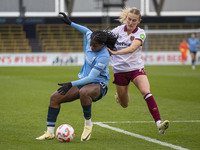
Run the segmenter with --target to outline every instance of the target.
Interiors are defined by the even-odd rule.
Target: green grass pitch
[[[150,114],[146,104],[138,90],[130,83],[130,102],[129,107],[124,109],[114,100],[115,88],[112,82],[114,76],[110,67],[110,75],[111,79],[108,87],[109,89],[107,94],[104,98],[97,102],[92,104],[92,122],[108,122],[103,124],[136,134],[147,137],[151,139],[161,141],[156,143],[150,141],[113,130],[94,124],[93,132],[90,140],[86,142],[81,142],[80,139],[82,132],[84,123],[84,119],[81,106],[79,100],[71,103],[62,104],[60,113],[57,119],[56,129],[60,125],[66,123],[72,125],[75,130],[75,137],[71,143],[60,143],[57,139],[44,141],[38,141],[34,139],[42,134],[46,129],[46,118],[50,95],[58,88],[57,83],[63,82],[67,82],[78,79],[77,76],[81,68],[80,66],[44,67],[0,67],[0,150],[61,150],[65,149],[76,150],[133,150],[143,150],[148,149],[152,150],[187,149],[196,150],[200,148],[200,66],[196,66],[196,70],[192,70],[190,66],[146,66],[146,72],[150,81],[151,89],[160,111],[161,116],[163,120],[167,119],[171,121],[170,126],[165,135],[160,135],[154,122]],[[165,146],[159,143],[164,142],[175,147]],[[110,120],[117,123],[108,123]]]

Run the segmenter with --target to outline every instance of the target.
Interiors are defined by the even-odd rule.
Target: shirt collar
[[[138,25],[133,31],[132,33],[136,33],[138,30]],[[127,25],[124,26],[124,31],[127,32]]]

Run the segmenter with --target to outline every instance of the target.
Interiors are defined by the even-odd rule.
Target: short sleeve
[[[144,31],[145,30],[142,30],[138,32],[135,38],[136,39],[141,40],[141,41],[143,44],[146,38],[146,35]]]

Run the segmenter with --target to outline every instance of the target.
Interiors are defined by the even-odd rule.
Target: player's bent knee
[[[128,104],[125,104],[121,107],[126,108],[128,107]]]
[[[127,108],[129,104],[129,97],[125,98],[125,96],[123,97],[118,97],[118,101],[120,105],[124,108]]]
[[[57,97],[56,93],[53,93],[50,98],[50,105],[54,105],[58,103],[57,98],[58,100],[58,95]]]
[[[91,98],[90,94],[88,90],[80,90],[79,92],[81,104],[84,105],[88,105],[92,103],[92,96]]]
[[[123,108],[127,108],[129,104],[130,103],[120,103],[120,104]]]
[[[89,95],[88,94],[87,90],[80,90],[79,93],[80,97],[84,97]]]

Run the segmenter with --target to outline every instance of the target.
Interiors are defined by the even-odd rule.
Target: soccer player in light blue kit
[[[56,120],[60,110],[60,103],[71,102],[80,99],[83,110],[85,120],[84,129],[81,137],[81,141],[86,141],[90,139],[91,134],[93,126],[91,120],[91,106],[92,102],[95,102],[102,98],[107,92],[107,87],[109,79],[109,72],[108,68],[110,57],[110,55],[106,47],[113,48],[117,39],[111,32],[105,31],[95,31],[93,32],[87,28],[83,26],[77,24],[71,21],[65,13],[61,12],[59,13],[63,16],[63,20],[66,24],[70,25],[78,30],[82,33],[87,37],[87,42],[85,54],[85,61],[83,66],[78,76],[80,79],[75,81],[59,84],[61,87],[51,95],[50,102],[48,110],[47,121],[47,131],[41,136],[36,138],[37,140],[54,139],[54,132]]]
[[[192,60],[192,68],[194,71],[195,68],[196,54],[198,50],[199,44],[199,40],[196,38],[194,32],[192,35],[191,33],[191,38],[188,39],[188,43],[191,56]]]

